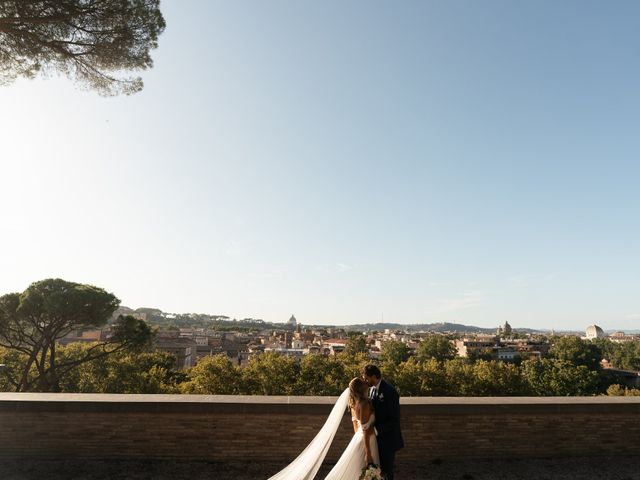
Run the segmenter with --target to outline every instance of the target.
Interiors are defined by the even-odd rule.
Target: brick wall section
[[[287,463],[298,455],[323,424],[336,398],[316,397],[246,397],[222,396],[14,394],[0,393],[0,457],[173,458],[215,461],[246,461],[247,457],[262,461]],[[640,455],[640,397],[505,398],[442,398],[405,398],[402,404],[402,419],[406,448],[399,453],[398,461],[406,465],[423,465],[437,458],[491,458],[508,456],[513,458],[622,455]],[[346,415],[327,458],[331,462],[337,459],[351,436],[350,418]]]

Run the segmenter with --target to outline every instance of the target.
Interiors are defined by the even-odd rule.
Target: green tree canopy
[[[522,376],[520,370],[516,365],[493,360],[489,361],[481,360],[474,363],[472,368],[473,382],[473,387],[472,391],[474,396],[516,396],[526,394],[527,390],[527,385]]]
[[[383,343],[380,359],[383,364],[389,364],[398,365],[409,358],[409,350],[406,344],[400,341],[390,340]]]
[[[640,369],[640,342],[634,342],[632,341],[619,343],[606,339],[596,339],[594,341],[602,351],[603,357],[608,359],[614,368],[639,371]]]
[[[401,364],[409,359],[410,355],[409,349],[405,343],[400,341],[390,340],[383,343],[380,358],[380,369],[384,377],[394,384],[397,383],[396,373],[398,368]]]
[[[31,78],[38,74],[62,73],[81,85],[93,89],[104,95],[129,94],[142,90],[142,78],[122,76],[121,72],[147,69],[153,65],[150,51],[157,47],[158,37],[165,29],[165,22],[159,8],[159,0],[0,0],[0,82],[7,83],[19,77]]]
[[[349,332],[347,341],[344,352],[350,355],[354,355],[358,353],[362,353],[367,351],[366,339],[365,339],[364,335],[354,332]]]
[[[372,362],[367,352],[361,352],[351,355],[344,351],[336,356],[336,360],[341,364],[343,375],[341,383],[343,387],[340,391],[347,387],[349,382],[354,378],[362,376],[362,368],[366,365]]]
[[[348,384],[343,363],[334,357],[317,354],[310,354],[303,357],[300,362],[300,369],[297,380],[294,393],[298,395],[317,395],[321,396],[334,395],[338,395],[345,389]]]
[[[257,395],[289,395],[294,394],[298,371],[298,365],[294,358],[277,353],[277,352],[270,351],[259,355],[252,356],[245,367],[241,370],[242,378],[242,394]]]
[[[439,396],[452,395],[451,385],[447,378],[446,373],[441,363],[434,359],[430,359],[424,362],[419,362],[414,358],[410,358],[406,361],[398,365],[394,372],[394,384],[402,396]]]
[[[532,395],[537,396],[572,396],[593,395],[599,392],[600,384],[600,377],[597,371],[588,369],[585,365],[577,365],[571,362],[564,360],[542,359],[543,360],[524,361],[521,366],[523,377]]]
[[[238,367],[233,364],[226,354],[217,354],[217,355],[206,357],[199,360],[196,366],[189,371],[189,376],[190,380],[182,385],[182,391],[186,393],[199,394],[224,394],[229,395],[236,394],[241,391],[240,381],[241,379],[241,373]]]
[[[416,350],[415,357],[422,362],[432,359],[442,362],[446,360],[450,360],[456,357],[456,349],[449,339],[447,337],[440,335],[430,335],[421,342]]]
[[[602,357],[602,352],[598,345],[587,340],[583,340],[574,336],[567,336],[557,339],[550,350],[551,357],[561,361],[565,361],[577,366],[584,366],[591,370],[599,370]]]
[[[612,384],[607,390],[607,395],[612,396],[640,396],[640,389],[627,388],[618,384]]]
[[[108,356],[81,363],[60,377],[60,392],[77,393],[131,393],[142,394],[175,393],[179,391],[177,384],[183,375],[176,370],[176,359],[172,354],[165,352],[119,350]],[[66,361],[80,360],[86,357],[93,344],[72,343],[59,349],[59,356]]]
[[[17,391],[36,390],[43,391],[59,391],[61,376],[82,363],[107,356],[117,350],[135,348],[147,345],[153,335],[147,324],[132,317],[120,317],[112,327],[113,337],[107,341],[95,343],[82,358],[68,359],[58,359],[58,341],[73,331],[104,326],[120,303],[116,297],[100,288],[56,279],[47,279],[32,284],[22,293],[13,293],[0,296],[0,346],[21,353],[25,356],[21,371],[10,373]]]

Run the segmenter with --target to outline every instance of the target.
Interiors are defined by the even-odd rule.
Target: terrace
[[[265,479],[295,458],[322,425],[336,398],[325,397],[274,397],[252,396],[43,394],[1,393],[0,398],[0,470],[3,478],[114,478]],[[640,397],[493,397],[487,398],[421,397],[402,399],[403,430],[406,446],[398,455],[398,478],[407,479],[463,478],[467,479],[532,478],[600,478],[625,479],[638,478],[640,446]],[[349,419],[346,415],[327,456],[325,471],[338,458],[351,433]]]

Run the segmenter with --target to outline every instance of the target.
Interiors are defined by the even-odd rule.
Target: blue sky
[[[167,24],[142,93],[130,97],[104,98],[77,89],[65,79],[22,80],[0,89],[1,213],[0,293],[23,290],[32,281],[50,277],[95,284],[115,293],[129,307],[153,306],[172,312],[203,312],[284,322],[292,313],[303,323],[340,324],[385,321],[408,323],[447,321],[490,327],[509,321],[513,326],[580,330],[594,322],[605,328],[631,329],[640,326],[640,223],[640,124],[638,2],[541,1],[271,2],[190,1],[163,1]]]

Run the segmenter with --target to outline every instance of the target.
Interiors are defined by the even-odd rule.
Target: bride
[[[375,419],[372,405],[368,398],[368,384],[360,378],[354,378],[338,399],[325,423],[317,435],[300,455],[289,465],[268,480],[313,480],[327,453],[343,417],[346,407],[350,408],[354,431],[353,437],[338,461],[324,480],[358,480],[362,470],[365,466],[372,463],[379,465],[379,455],[374,427]]]

